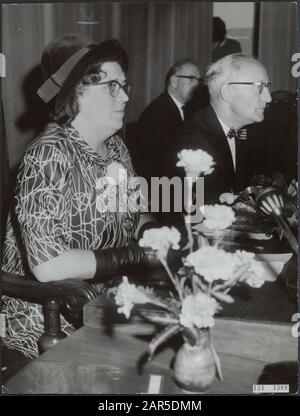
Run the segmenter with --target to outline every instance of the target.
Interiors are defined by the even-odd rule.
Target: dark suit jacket
[[[182,168],[176,168],[177,156],[178,152],[183,149],[202,149],[209,153],[213,158],[215,162],[215,168],[213,173],[204,177],[204,195],[205,203],[219,203],[219,195],[225,192],[238,192],[248,186],[252,175],[252,157],[249,151],[248,140],[236,140],[236,171],[234,171],[232,158],[229,146],[223,130],[212,107],[209,105],[207,108],[198,110],[183,126],[178,133],[175,146],[166,163],[165,175],[169,177],[176,175],[184,176],[185,174]]]
[[[241,47],[239,42],[233,39],[227,38],[226,39],[224,45],[215,48],[212,52],[212,62],[215,62],[220,59],[230,54],[236,53],[240,53],[241,51]]]
[[[298,146],[297,137],[297,104],[296,95],[291,94],[290,99],[276,101],[276,98],[268,105],[265,111],[263,121],[249,126],[248,130],[248,134],[252,139],[249,143],[253,149],[253,154],[255,154],[255,174],[263,174],[271,177],[277,172],[283,174],[288,184],[292,178],[297,178],[297,150]]]
[[[152,176],[161,176],[164,162],[169,149],[174,147],[173,142],[174,142],[176,133],[183,123],[181,116],[177,107],[168,93],[164,92],[148,105],[144,110],[139,118],[137,132],[137,141],[140,155],[135,165],[136,170],[139,175],[148,179]]]

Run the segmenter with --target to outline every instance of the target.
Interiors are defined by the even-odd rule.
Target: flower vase
[[[216,365],[210,342],[209,330],[199,330],[199,336],[196,342],[193,346],[186,341],[178,351],[175,358],[173,372],[173,376],[177,384],[187,393],[201,393],[211,385],[216,375]]]

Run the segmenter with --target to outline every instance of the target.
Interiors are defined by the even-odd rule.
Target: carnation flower
[[[219,196],[219,200],[221,203],[225,203],[231,205],[232,205],[235,200],[236,198],[237,200],[237,195],[232,194],[234,193],[226,192],[228,193],[223,193]]]
[[[250,276],[246,278],[245,281],[248,285],[254,288],[259,288],[263,285],[265,281],[262,276],[263,275],[260,275],[262,268],[262,266],[258,264],[253,268],[257,270],[251,270]],[[256,274],[257,273],[259,274]]]
[[[212,282],[215,280],[228,280],[232,278],[237,264],[237,261],[232,253],[228,253],[221,249],[211,246],[206,246],[190,254],[186,258],[185,265],[193,267],[196,273],[203,276],[207,282]]]
[[[143,234],[143,238],[139,242],[140,247],[147,247],[157,251],[157,255],[160,260],[165,260],[167,256],[168,251],[170,248],[175,249],[179,249],[179,242],[181,237],[179,231],[174,227],[170,228],[166,226],[158,229],[152,229],[146,230]]]
[[[127,320],[130,316],[131,311],[135,303],[136,304],[142,304],[146,303],[150,300],[146,293],[142,290],[138,288],[133,284],[129,284],[127,276],[123,276],[123,282],[119,285],[118,290],[115,296],[116,305],[120,306],[117,312],[122,313],[126,316]]]
[[[188,177],[192,177],[194,182],[201,174],[208,175],[212,173],[214,169],[214,162],[212,156],[206,152],[200,149],[196,150],[184,149],[178,155],[179,160],[176,165],[176,166],[185,168],[187,178]]]
[[[247,252],[243,250],[237,250],[234,254],[236,260],[237,268],[242,268],[246,270],[238,280],[243,281],[249,285],[249,286],[257,288],[261,287],[264,283],[264,270],[260,262],[256,261],[254,257],[256,256],[251,252]]]
[[[232,208],[230,207],[214,204],[216,205],[208,205],[204,206],[204,210],[203,212],[205,218],[203,222],[204,226],[210,229],[215,230],[223,230],[228,227],[232,225],[236,217],[234,212]]]
[[[97,197],[96,198],[96,207],[99,212],[105,212],[109,211],[114,212],[116,211],[117,201],[117,190],[113,179],[105,177],[99,178],[96,182]]]
[[[127,188],[122,192],[118,192],[117,186],[127,187],[127,172],[122,164],[118,162],[111,162],[107,167],[106,176],[97,179],[96,184],[97,195],[96,202],[96,207],[99,212],[116,212],[118,209],[122,211],[121,207],[126,207],[127,201]]]
[[[218,304],[216,300],[203,293],[199,292],[195,295],[190,295],[185,298],[182,303],[182,308],[181,313],[179,317],[180,324],[185,327],[191,328],[194,326],[198,328],[206,328],[214,326],[214,315],[218,309]]]
[[[237,250],[234,254],[237,260],[237,264],[243,265],[247,263],[249,263],[253,261],[255,256],[253,252],[248,252],[244,250]]]
[[[127,177],[127,172],[123,165],[119,162],[113,161],[107,167],[106,175],[110,184],[113,180],[114,185],[118,185],[126,181]]]

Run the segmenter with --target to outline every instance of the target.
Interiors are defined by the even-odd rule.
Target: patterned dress
[[[3,256],[3,270],[23,276],[34,267],[56,257],[70,249],[79,249],[92,250],[100,248],[126,246],[130,240],[137,226],[139,215],[135,205],[129,202],[133,194],[139,191],[133,186],[121,189],[122,181],[115,188],[104,180],[111,171],[127,173],[127,180],[134,179],[134,172],[128,151],[121,138],[116,135],[106,140],[108,156],[105,161],[81,138],[76,130],[70,127],[64,128],[54,123],[50,123],[36,140],[30,144],[21,163],[17,179],[16,192],[16,204],[8,220]],[[44,330],[41,306],[20,300],[2,296],[2,313],[6,316],[7,333],[3,341],[6,346],[19,351],[30,358],[38,355],[37,341]],[[62,329],[68,333],[70,326],[62,317]],[[12,224],[14,215],[20,232]]]

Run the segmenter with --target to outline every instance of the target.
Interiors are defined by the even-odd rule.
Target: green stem
[[[183,327],[182,332],[183,330],[183,335],[184,341],[188,343],[189,345],[193,346],[197,344],[198,334],[197,330],[193,327],[189,328],[185,327]]]
[[[171,280],[178,294],[181,301],[183,300],[183,299],[180,287],[176,281],[171,271],[168,266],[167,262],[165,260],[161,260],[161,262],[165,268],[167,272],[167,273]]]
[[[171,313],[174,313],[174,310],[173,310],[167,306],[167,305],[163,303],[158,300],[154,300],[150,299],[149,302],[150,303],[154,304],[154,305],[162,307],[162,308],[167,310]]]
[[[209,346],[213,355],[213,356],[215,363],[217,371],[218,376],[221,381],[223,381],[223,377],[222,372],[220,360],[214,348],[211,337],[211,333],[209,331]]]
[[[218,231],[216,231],[214,241],[214,245],[217,249],[219,245],[222,241],[222,236],[223,238],[222,232]]]
[[[185,220],[185,222],[188,238],[189,252],[192,253],[193,247],[193,239],[191,225],[191,217],[190,213],[192,205],[192,188],[193,184],[192,179],[191,177],[187,177],[187,214]]]
[[[196,284],[195,283],[196,277],[193,273],[192,277],[191,281],[192,279],[192,287],[193,293],[196,293]]]

